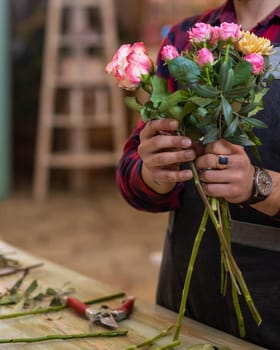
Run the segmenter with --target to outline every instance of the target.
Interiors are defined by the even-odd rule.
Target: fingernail
[[[184,138],[182,141],[182,146],[185,147],[190,147],[191,145],[191,140],[188,138]]]

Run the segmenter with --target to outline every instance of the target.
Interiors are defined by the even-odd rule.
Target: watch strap
[[[258,185],[256,181],[257,176],[259,171],[264,171],[264,169],[262,169],[256,166],[254,166],[255,170],[253,178],[253,184],[252,193],[250,197],[245,201],[239,204],[246,206],[247,205],[255,204],[264,200],[268,197],[267,196],[260,193],[258,189]]]

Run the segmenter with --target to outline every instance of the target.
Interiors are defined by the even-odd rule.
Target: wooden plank
[[[134,310],[130,318],[120,323],[120,330],[128,330],[128,336],[117,338],[105,338],[63,341],[50,341],[41,343],[25,344],[1,345],[1,350],[11,349],[15,350],[20,349],[37,350],[41,349],[64,350],[74,350],[79,349],[88,350],[123,350],[127,347],[156,335],[159,331],[175,323],[177,317],[175,313],[153,304],[137,299]],[[77,297],[84,299],[91,299],[119,292],[112,287],[87,277],[49,261],[33,256],[0,240],[0,252],[3,253],[12,251],[16,253],[14,256],[25,265],[44,262],[43,268],[34,269],[27,278],[31,279],[37,279],[42,287],[61,287],[66,281],[71,281],[71,285],[75,288]],[[70,310],[64,310],[55,314],[49,319],[44,315],[29,316],[16,319],[0,320],[0,331],[1,337],[29,337],[60,333],[77,333],[89,331],[89,325],[87,321],[76,315]],[[263,348],[251,344],[189,319],[185,318],[180,337],[182,344],[177,350],[186,350],[189,346],[200,343],[212,343],[227,346],[234,350],[259,350]],[[114,308],[120,304],[121,298],[105,303]],[[1,279],[1,283],[6,283],[15,277],[10,276]],[[171,341],[171,336],[164,339],[158,343],[165,344]],[[105,330],[99,326],[95,326],[91,331]],[[0,313],[8,312],[1,308]]]
[[[89,152],[85,153],[75,154],[68,152],[57,152],[50,155],[46,158],[46,162],[51,166],[55,168],[86,168],[103,167],[112,166],[117,164],[117,158],[116,154],[115,154],[110,151],[95,151],[93,152]]]
[[[94,129],[108,127],[108,122],[107,120],[112,116],[108,113],[99,113],[99,118],[95,118],[95,114],[94,116],[86,116],[86,117],[81,115],[79,119],[79,115],[75,120],[71,119],[70,119],[68,115],[56,115],[52,123],[49,123],[49,127],[62,128],[83,128],[89,129],[94,128]]]

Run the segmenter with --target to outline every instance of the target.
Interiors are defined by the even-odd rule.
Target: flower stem
[[[41,308],[33,310],[14,313],[5,314],[1,314],[0,316],[0,320],[3,319],[15,318],[20,317],[31,315],[42,314],[52,312],[56,312],[64,309],[67,308],[67,305],[57,305],[59,306],[54,306],[45,308]],[[97,303],[111,300],[117,298],[125,296],[125,293],[121,292],[119,293],[113,294],[98,298],[93,299],[86,301],[84,301],[85,304],[90,305]]]
[[[203,236],[208,218],[208,210],[209,209],[205,208],[201,222],[197,233],[195,239],[191,255],[187,270],[181,301],[178,318],[177,318],[174,335],[173,337],[173,341],[177,341],[178,340],[180,331],[185,313],[186,309],[186,306],[189,290],[192,274],[197,256],[201,241],[202,241]]]
[[[230,47],[232,45],[228,44],[227,43],[225,57],[225,61],[228,61],[229,57],[229,53]]]
[[[153,350],[172,350],[176,347],[182,344],[181,343],[180,341],[175,341],[171,343],[161,347],[157,347],[152,349]]]
[[[226,266],[231,276],[232,281],[235,285],[238,290],[240,289],[244,296],[245,300],[256,323],[259,325],[262,321],[260,314],[255,306],[252,298],[248,288],[241,272],[231,252],[230,244],[225,236],[223,228],[218,220],[200,183],[197,171],[193,162],[190,162],[190,167],[193,173],[194,179],[195,184],[202,200],[205,206],[209,212],[209,216],[215,228],[221,243],[222,249],[224,251],[225,259]]]
[[[240,337],[244,337],[245,335],[245,327],[243,315],[241,309],[239,302],[238,295],[237,291],[234,285],[232,285],[232,298],[236,315],[239,329],[239,333]]]
[[[207,83],[208,86],[212,86],[211,78],[210,77],[209,68],[208,63],[205,67],[205,71],[206,75]]]
[[[133,350],[138,349],[142,347],[147,347],[145,346],[153,345],[155,341],[156,341],[168,335],[169,333],[173,327],[174,326],[171,326],[163,330],[155,336],[144,341],[140,343],[129,347],[124,350]]]
[[[55,334],[38,337],[24,338],[14,338],[0,339],[0,343],[2,344],[7,343],[30,343],[47,341],[54,340],[61,340],[80,339],[98,337],[112,337],[123,336],[127,335],[127,331],[106,331],[104,332],[89,333],[71,334]]]

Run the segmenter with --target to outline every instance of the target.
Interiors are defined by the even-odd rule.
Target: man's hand
[[[140,134],[140,143],[138,147],[138,152],[143,162],[142,171],[142,176],[145,183],[156,192],[161,193],[167,193],[173,189],[176,183],[189,180],[192,178],[192,174],[191,170],[180,170],[180,163],[191,161],[195,159],[197,150],[195,150],[194,145],[188,137],[174,135],[174,134],[178,128],[178,121],[174,119],[160,119],[148,122]]]
[[[254,168],[243,147],[231,143],[221,139],[206,146],[204,150],[204,154],[198,157],[195,163],[198,170],[202,185],[208,195],[215,197],[224,197],[229,203],[240,203],[246,200],[251,196],[253,184]],[[227,164],[223,165],[219,165],[219,156],[223,156],[227,158]]]

